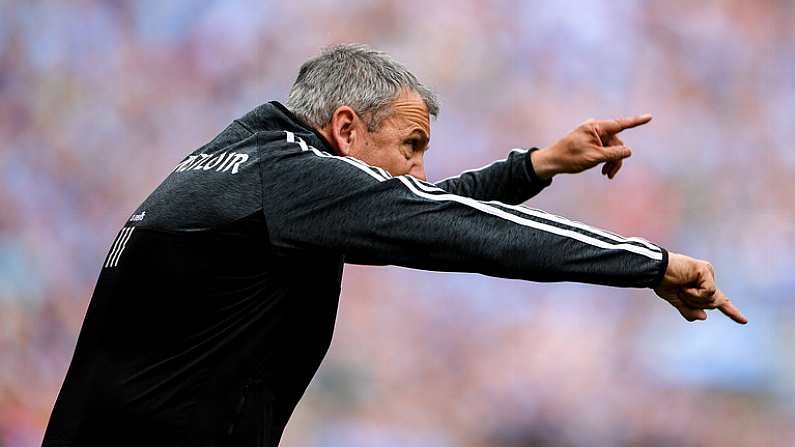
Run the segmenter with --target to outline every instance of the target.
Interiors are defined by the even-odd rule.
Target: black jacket
[[[336,156],[323,138],[275,101],[258,107],[233,123],[208,144],[191,153],[134,212],[113,243],[97,283],[68,372],[52,414],[44,440],[44,445],[277,445],[289,417],[323,359],[332,338],[344,263],[391,264],[427,270],[468,272],[538,281],[573,281],[629,287],[652,287],[659,282],[667,266],[667,251],[644,240],[620,236],[538,210],[517,206],[550,184],[536,178],[525,150],[516,150],[492,165],[434,184],[408,176],[396,177],[354,158]]]

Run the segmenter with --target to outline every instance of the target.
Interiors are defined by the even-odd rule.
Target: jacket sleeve
[[[472,272],[493,276],[538,281],[571,281],[628,287],[654,287],[659,283],[667,265],[667,251],[640,238],[627,238],[538,210],[495,202],[486,202],[454,194],[410,176],[393,177],[380,168],[369,166],[354,158],[334,156],[311,147],[290,132],[285,132],[285,144],[261,152],[263,206],[271,243],[279,250],[325,251],[330,250],[343,254],[347,262],[374,265],[390,264],[426,270]]]
[[[552,179],[542,180],[536,174],[532,165],[530,154],[539,148],[526,149],[515,149],[511,151],[506,159],[496,161],[484,167],[465,171],[459,175],[437,182],[438,187],[451,193],[479,200],[490,201],[494,200],[513,205],[523,203],[551,184]]]

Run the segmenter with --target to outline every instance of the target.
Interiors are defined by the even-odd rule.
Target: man
[[[435,184],[427,183],[422,160],[430,138],[429,116],[439,113],[436,98],[409,71],[386,55],[360,45],[340,45],[303,64],[285,107],[277,102],[265,103],[231,124],[212,141],[186,157],[132,215],[112,245],[87,312],[72,361],[45,435],[44,445],[277,445],[286,423],[330,345],[344,263],[389,264],[439,271],[461,271],[538,281],[575,281],[624,287],[651,287],[689,320],[706,319],[705,309],[717,308],[740,324],[747,320],[716,287],[710,264],[670,252],[641,238],[628,238],[519,205],[546,187],[558,172],[579,172],[603,163],[602,172],[612,179],[630,152],[616,134],[649,121],[650,115],[607,121],[587,121],[549,148],[512,151],[506,159]]]

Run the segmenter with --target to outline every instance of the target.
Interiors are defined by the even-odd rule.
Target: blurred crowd
[[[347,266],[333,346],[284,434],[283,446],[724,446],[795,446],[795,202],[788,196],[795,188],[795,3],[788,1],[452,1],[301,1],[223,0],[58,1],[0,0],[0,447],[38,445],[69,362],[93,287],[115,234],[136,207],[186,154],[208,141],[232,120],[267,100],[284,101],[301,63],[332,42],[365,42],[400,59],[440,95],[442,106],[425,164],[431,181],[504,157],[512,147],[549,145],[583,120],[652,112],[653,122],[622,135],[634,154],[612,182],[594,172],[559,177],[528,205],[628,235],[645,237],[671,250],[710,260],[716,266],[718,283],[752,322],[740,328],[713,311],[706,322],[688,323],[650,291],[565,284],[536,284],[473,275],[430,273],[391,267]]]

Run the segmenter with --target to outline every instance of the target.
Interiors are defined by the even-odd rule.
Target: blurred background
[[[726,446],[795,446],[795,203],[790,196],[795,186],[795,1],[421,1],[228,1],[224,0],[56,1],[0,0],[0,447],[38,446],[67,368],[102,261],[124,220],[188,153],[210,140],[232,120],[267,100],[284,101],[301,63],[331,43],[359,41],[390,52],[439,93],[442,103],[426,162],[429,178],[438,180],[505,156],[512,147],[549,145],[583,120],[652,112],[655,120],[621,135],[635,152],[613,182],[594,170],[575,176],[560,176],[528,205],[628,235],[645,237],[670,249],[714,262],[720,286],[751,319],[745,328],[712,311],[707,322],[688,323],[650,291],[567,284],[538,284],[461,274],[444,274],[396,268],[347,266],[333,346],[285,432],[282,446]]]

